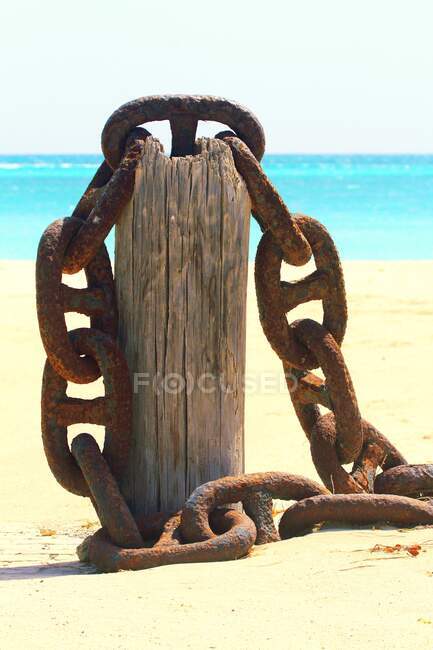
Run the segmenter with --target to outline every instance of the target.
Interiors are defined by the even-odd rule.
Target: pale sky
[[[101,129],[111,112],[126,101],[145,95],[165,93],[211,94],[224,96],[246,105],[259,117],[265,129],[268,152],[433,152],[433,0],[227,0],[167,0],[163,1],[61,0],[2,0],[0,12],[1,87],[0,118],[0,153],[98,152]],[[149,129],[167,142],[168,125]],[[204,126],[198,132],[209,134]]]

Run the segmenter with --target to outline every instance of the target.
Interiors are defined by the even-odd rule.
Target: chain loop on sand
[[[381,522],[387,522],[398,526],[433,525],[433,505],[402,496],[371,494],[335,494],[337,495],[311,497],[297,503],[286,510],[280,521],[279,532],[282,539],[286,539],[310,531],[312,527],[322,522],[340,522],[363,525]]]
[[[260,534],[259,542],[264,543],[278,539],[273,523],[272,514],[272,499],[276,498],[284,500],[299,500],[318,494],[327,494],[328,490],[311,480],[304,477],[280,472],[265,472],[231,477],[225,477],[202,485],[193,492],[187,501],[182,511],[181,531],[184,537],[190,541],[201,541],[213,538],[214,534],[209,523],[209,516],[216,508],[227,504],[240,502],[245,505],[249,515],[254,521]],[[257,495],[262,497],[256,501],[252,498]]]
[[[180,522],[180,514],[172,516],[162,516],[157,525],[146,532],[145,527],[141,528],[141,534],[146,541],[157,540],[152,548],[127,549],[114,545],[104,528],[98,531],[82,545],[79,554],[80,560],[92,562],[100,570],[106,572],[116,572],[122,570],[139,570],[173,564],[235,560],[245,556],[254,544],[256,537],[256,529],[249,516],[233,510],[227,511],[215,511],[212,516],[212,522],[215,532],[210,540],[181,544],[178,538]]]

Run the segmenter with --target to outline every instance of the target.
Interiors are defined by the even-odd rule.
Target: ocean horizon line
[[[328,229],[336,244],[343,260],[430,260],[433,256],[433,154],[422,153],[400,154],[395,153],[319,154],[292,153],[288,154],[280,153],[267,153],[262,161],[263,169],[292,213],[302,213],[316,218]],[[102,153],[20,154],[0,154],[0,258],[34,260],[39,239],[46,226],[55,219],[71,214],[103,158]],[[250,234],[249,258],[253,260],[261,234],[258,225],[252,220]],[[110,251],[114,250],[114,237],[110,234],[107,244]]]
[[[372,157],[377,156],[420,156],[433,157],[433,151],[420,152],[414,151],[391,151],[369,152],[352,151],[344,152],[334,151],[315,152],[293,151],[270,151],[266,150],[264,156],[268,155],[277,156],[309,156],[313,157],[328,156],[338,157],[347,156],[355,157],[370,156]],[[73,152],[63,151],[45,152],[37,151],[31,152],[0,152],[0,157],[29,156],[94,156],[104,157],[101,151],[85,151]]]

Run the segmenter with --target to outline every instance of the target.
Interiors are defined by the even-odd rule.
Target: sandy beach
[[[76,560],[75,547],[97,524],[90,502],[65,492],[50,474],[43,452],[40,435],[40,386],[45,356],[40,342],[35,311],[33,262],[0,262],[0,295],[2,352],[1,395],[2,480],[0,486],[0,612],[2,648],[238,648],[365,648],[433,648],[433,528],[399,530],[387,527],[356,529],[334,527],[300,538],[255,548],[249,558],[234,562],[163,567],[142,572],[101,575]],[[343,348],[357,393],[362,415],[392,440],[410,462],[433,462],[433,426],[430,411],[432,384],[428,371],[433,364],[433,262],[348,262],[344,264],[349,308],[348,330]],[[317,479],[306,439],[296,419],[285,387],[266,390],[258,381],[257,389],[246,394],[246,471],[284,470]],[[247,331],[247,374],[258,378],[266,373],[282,375],[280,364],[261,331],[250,272]],[[376,544],[397,545],[421,544],[421,552],[415,558],[403,550],[390,554],[370,551]],[[313,304],[297,309],[295,314],[320,318],[320,305]],[[78,387],[72,394],[88,397],[97,394],[98,386]],[[75,315],[68,321],[76,327],[81,318]]]

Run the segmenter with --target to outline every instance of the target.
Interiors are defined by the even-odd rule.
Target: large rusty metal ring
[[[109,166],[104,159],[100,165],[76,206],[71,216],[85,221],[94,207],[99,197],[113,174],[113,170]]]
[[[337,250],[327,230],[318,221],[303,215],[295,215],[295,220],[312,249],[316,265],[316,271],[301,280],[293,282],[282,282],[280,277],[283,253],[271,232],[266,232],[262,237],[257,250],[255,265],[255,281],[260,320],[265,334],[271,346],[282,361],[302,370],[308,370],[319,366],[316,356],[303,345],[296,337],[292,326],[288,323],[286,314],[299,305],[314,300],[323,300],[323,327],[331,333],[338,345],[343,342],[347,321],[347,306],[342,268]]]
[[[127,364],[115,341],[101,331],[83,328],[69,332],[70,341],[77,354],[87,354],[94,359],[103,376],[105,388],[105,396],[89,400],[69,397],[66,393],[68,383],[53,368],[48,360],[45,364],[42,387],[42,436],[45,453],[51,470],[57,480],[66,490],[81,496],[90,496],[91,492],[81,471],[69,448],[66,428],[71,424],[82,423],[105,425],[105,438],[103,455],[115,479],[119,482],[127,463],[131,441],[131,409],[132,395]]]
[[[67,248],[63,262],[63,273],[74,274],[87,266],[103,243],[109,232],[120,216],[122,211],[131,198],[135,183],[135,173],[144,151],[145,141],[150,134],[145,129],[135,129],[129,135],[126,145],[125,153],[121,160],[119,165],[106,184],[98,192],[95,205],[82,223],[82,226]],[[81,207],[77,206],[79,216],[86,213],[85,206]],[[104,180],[108,175],[105,168],[101,174]]]
[[[406,464],[406,460],[387,438],[380,433],[374,426],[365,420],[361,420],[363,445],[350,473],[343,468],[336,447],[336,419],[333,413],[329,413],[320,417],[310,433],[310,444],[312,459],[320,478],[330,491],[337,493],[359,493],[376,491],[374,487],[377,468],[388,468]]]
[[[311,497],[297,503],[287,509],[280,521],[279,532],[282,539],[286,539],[310,531],[313,526],[322,522],[334,521],[365,525],[380,522],[387,522],[398,526],[429,525],[433,524],[433,506],[429,504],[406,497],[393,495],[365,494],[335,494],[337,495]]]
[[[381,493],[404,495],[410,497],[416,497],[433,495],[433,464],[402,464],[386,469],[376,477],[374,483],[374,492]]]
[[[100,376],[99,368],[93,359],[80,356],[74,349],[69,338],[65,318],[65,312],[75,311],[90,316],[92,327],[97,327],[115,338],[117,331],[117,316],[113,275],[107,250],[103,244],[85,269],[88,285],[87,289],[76,289],[62,284],[62,276],[65,251],[70,242],[82,226],[82,220],[75,218],[66,218],[55,221],[47,227],[41,238],[38,249],[36,268],[36,284],[37,312],[41,337],[50,365],[66,380],[78,383],[90,383]]]
[[[101,140],[104,157],[112,169],[116,169],[122,157],[128,134],[133,127],[153,121],[169,120],[173,134],[172,155],[184,155],[193,154],[196,128],[198,120],[215,121],[228,125],[247,145],[257,159],[261,160],[265,147],[265,139],[262,126],[253,113],[246,108],[234,102],[220,97],[185,95],[158,95],[138,98],[123,105],[112,114],[104,126]]]
[[[150,524],[145,521],[143,526],[139,524],[140,532],[145,540],[159,539],[153,547],[135,549],[121,548],[113,543],[105,530],[101,529],[83,543],[78,550],[80,559],[94,564],[102,572],[115,572],[123,570],[139,570],[173,564],[207,562],[234,560],[246,555],[255,542],[256,536],[256,527],[248,516],[233,510],[220,510],[212,514],[212,525],[217,534],[212,533],[212,538],[201,542],[182,544],[180,532],[180,513],[172,516],[157,515],[152,518]]]
[[[335,446],[340,463],[348,463],[354,461],[361,451],[363,442],[361,419],[354,388],[340,348],[331,334],[321,325],[312,319],[303,319],[293,323],[292,328],[296,338],[302,342],[315,356],[318,360],[325,376],[327,389],[335,419],[335,431],[336,435]],[[318,428],[323,418],[320,418]]]
[[[120,491],[117,483],[96,441],[91,435],[84,433],[75,437],[71,445],[71,451],[82,473],[89,488],[92,501],[101,523],[115,544],[127,548],[141,548],[144,543],[135,521]]]
[[[209,522],[209,515],[218,507],[239,502],[243,504],[247,513],[255,523],[257,530],[257,543],[261,544],[279,539],[272,518],[272,498],[287,500],[299,500],[311,496],[321,494],[328,494],[328,490],[314,481],[301,476],[280,472],[264,472],[221,478],[201,485],[191,494],[182,511],[181,533],[188,542],[198,542],[213,538],[214,534]]]

